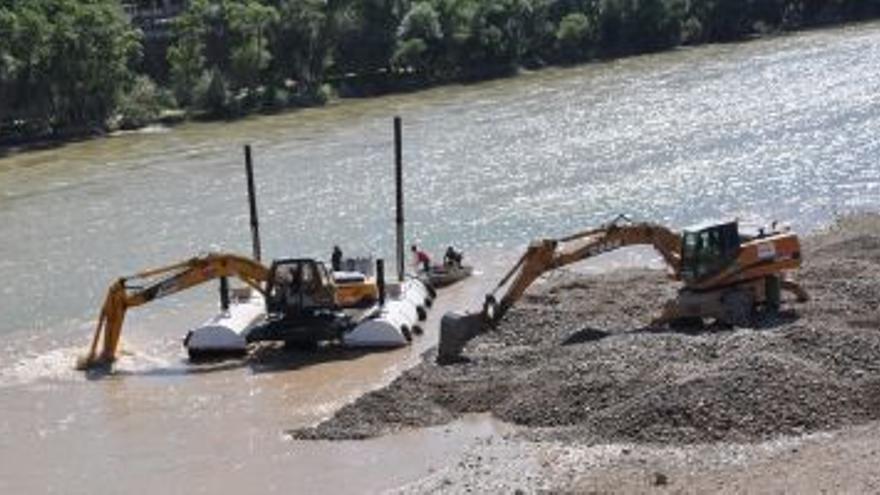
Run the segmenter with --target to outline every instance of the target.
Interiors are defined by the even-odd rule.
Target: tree
[[[515,69],[526,46],[523,34],[526,19],[530,10],[530,4],[525,0],[486,0],[476,2],[470,6],[465,6],[463,12],[468,21],[468,30],[463,48],[460,52],[460,65],[469,77],[481,77],[507,73]]]
[[[597,38],[598,31],[595,23],[583,13],[578,12],[566,15],[561,21],[556,32],[556,37],[560,53],[564,60],[571,61],[577,61],[583,59],[589,52]]]
[[[419,2],[414,4],[403,19],[398,30],[398,39],[407,39],[420,38],[426,41],[435,42],[441,40],[443,34],[441,30],[439,15],[434,8],[429,2]]]
[[[340,23],[336,37],[333,58],[333,71],[342,74],[354,72],[368,73],[387,68],[398,47],[398,29],[404,16],[408,12],[409,0],[361,0],[353,3],[345,9],[344,22]]]
[[[0,38],[0,111],[0,121],[28,121],[31,127],[43,130],[50,129],[50,94],[49,81],[41,75],[48,70],[51,57],[49,41],[53,31],[44,11],[33,6],[19,6],[14,10],[10,7],[0,8],[0,32],[6,34]]]
[[[729,41],[739,39],[751,31],[749,12],[749,5],[740,0],[692,0],[689,9],[692,16],[699,21],[702,31],[702,41]]]
[[[204,52],[205,48],[204,35],[206,28],[204,14],[208,7],[207,0],[194,0],[186,11],[175,19],[172,29],[176,41],[169,48],[167,56],[170,69],[170,81],[172,90],[179,104],[184,107],[188,107],[194,104],[196,87],[205,69],[205,59]]]
[[[138,75],[129,91],[122,96],[116,110],[120,116],[119,126],[123,129],[136,129],[154,122],[160,115],[162,108],[159,91],[155,83],[147,75]]]
[[[214,117],[228,117],[232,113],[231,96],[229,92],[227,83],[223,74],[220,69],[215,67],[208,72],[204,74],[200,81],[199,88],[197,91],[198,97],[197,105],[201,110]]]
[[[3,2],[0,6],[0,21],[3,25],[4,35],[2,45],[2,90],[4,106],[9,105],[8,110],[2,112],[3,118],[13,121],[26,121],[31,128],[58,133],[76,129],[103,128],[125,89],[131,85],[134,76],[128,66],[140,54],[139,34],[129,24],[116,0],[92,0],[85,2],[70,0],[41,0],[30,2]]]
[[[629,14],[628,31],[631,46],[635,47],[638,51],[657,51],[678,45],[681,40],[681,27],[685,10],[683,0],[640,0],[629,5],[632,10]]]
[[[266,36],[267,28],[279,19],[278,13],[273,7],[263,5],[255,1],[248,1],[244,3],[234,3],[229,10],[229,24],[235,40],[230,53],[230,68],[231,78],[239,88],[254,88],[261,80],[261,73],[269,66],[272,55],[266,47]]]
[[[278,70],[283,78],[289,78],[294,81],[296,93],[302,97],[309,98],[318,97],[326,74],[326,69],[331,65],[335,38],[338,33],[339,19],[344,6],[343,2],[330,0],[326,2],[322,0],[282,0],[279,6],[280,18],[273,51],[276,57]]]
[[[402,21],[398,31],[399,44],[394,56],[394,61],[400,66],[413,68],[421,72],[430,73],[432,69],[434,61],[438,55],[443,37],[439,15],[429,2],[420,2],[413,5]]]

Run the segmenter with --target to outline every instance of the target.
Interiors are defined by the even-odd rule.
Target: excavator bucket
[[[464,361],[461,353],[467,342],[480,333],[488,322],[482,312],[478,313],[470,312],[465,313],[459,312],[448,312],[441,318],[440,335],[438,350],[437,363],[442,365]]]

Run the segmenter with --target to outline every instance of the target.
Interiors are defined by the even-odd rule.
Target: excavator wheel
[[[719,319],[723,323],[735,327],[749,327],[753,323],[754,307],[753,297],[748,293],[742,290],[732,290],[722,296],[723,313]]]

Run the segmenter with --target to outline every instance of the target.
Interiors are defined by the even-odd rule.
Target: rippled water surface
[[[269,373],[247,366],[196,374],[182,361],[181,330],[205,318],[215,305],[213,287],[166,302],[133,316],[125,332],[135,353],[123,359],[120,376],[87,382],[68,367],[87,340],[104,290],[113,277],[213,249],[247,252],[249,245],[241,144],[253,143],[266,257],[293,255],[328,257],[331,244],[340,243],[347,252],[389,256],[393,252],[392,115],[404,117],[408,236],[437,251],[450,242],[462,245],[484,272],[483,278],[449,297],[453,308],[476,296],[511,256],[533,237],[562,235],[598,224],[620,213],[677,226],[726,217],[787,221],[803,231],[827,222],[837,213],[880,207],[880,23],[728,45],[699,48],[568,69],[545,70],[513,79],[342,104],[231,123],[195,124],[86,142],[0,159],[0,369],[0,491],[87,490],[114,470],[134,484],[159,477],[156,486],[211,487],[208,478],[224,475],[213,466],[234,464],[280,481],[290,480],[242,454],[271,452],[269,466],[297,477],[297,449],[281,441],[283,428],[316,420],[363,390],[385,381],[426,347]]]

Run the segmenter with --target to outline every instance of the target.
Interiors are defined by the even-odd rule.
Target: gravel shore
[[[517,442],[585,448],[624,444],[654,449],[689,448],[699,445],[756,445],[867,424],[880,419],[880,257],[880,216],[866,215],[843,219],[833,226],[804,239],[805,264],[796,277],[812,297],[807,304],[786,300],[779,316],[758,318],[750,328],[725,329],[709,327],[701,331],[677,332],[648,325],[676,288],[661,272],[645,270],[585,276],[570,272],[556,273],[533,287],[496,328],[477,337],[464,350],[469,362],[447,366],[435,365],[431,356],[386,387],[362,397],[319,426],[290,432],[296,438],[355,439],[391,433],[401,429],[449,423],[464,414],[487,413],[518,428]],[[572,476],[563,485],[577,487],[578,476]]]

